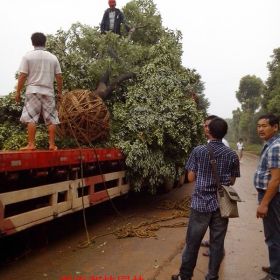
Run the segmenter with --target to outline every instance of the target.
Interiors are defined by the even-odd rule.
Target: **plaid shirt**
[[[257,189],[266,190],[267,188],[268,183],[271,178],[270,168],[280,168],[280,135],[275,135],[265,143],[264,148],[260,157],[260,161],[254,176],[254,184],[256,188]],[[280,185],[278,191],[280,192]]]
[[[193,192],[191,207],[196,210],[200,212],[207,212],[207,213],[215,211],[218,209],[217,192],[217,188],[215,178],[212,169],[210,161],[210,156],[206,145],[202,145],[195,148],[192,152],[186,164],[186,170],[193,171],[196,175],[196,180],[194,194]],[[240,169],[239,160],[237,154],[232,150],[224,145],[221,141],[217,140],[213,140],[208,143],[212,147],[217,166],[218,174],[222,185],[230,185],[231,177],[240,177]]]

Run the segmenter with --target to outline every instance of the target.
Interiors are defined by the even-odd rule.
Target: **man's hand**
[[[16,103],[20,103],[21,96],[20,92],[16,92],[15,99]]]
[[[61,103],[62,95],[63,94],[57,94],[56,101],[57,106]]]
[[[261,204],[260,204],[257,209],[256,216],[258,218],[263,218],[267,216],[268,208],[269,207]]]
[[[20,73],[18,79],[17,89],[16,92],[15,100],[18,104],[20,102],[21,92],[24,86],[27,76],[28,75],[24,73]]]
[[[135,28],[133,27],[128,31],[131,33],[133,33],[135,30]]]
[[[271,201],[278,192],[279,188],[280,180],[280,168],[271,168],[270,171],[271,177],[268,183],[267,189],[263,198],[260,204],[257,209],[257,213],[256,214],[257,218],[263,218],[267,216],[268,208],[269,205]]]

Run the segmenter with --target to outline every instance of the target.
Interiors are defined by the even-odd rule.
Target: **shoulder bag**
[[[207,146],[210,156],[210,163],[211,161],[212,170],[214,174],[217,186],[217,194],[219,206],[221,214],[221,217],[226,218],[234,218],[239,217],[237,202],[241,202],[242,201],[239,196],[238,194],[233,187],[229,186],[225,186],[221,185],[219,176],[218,176],[216,160],[215,160],[213,151],[209,144]]]

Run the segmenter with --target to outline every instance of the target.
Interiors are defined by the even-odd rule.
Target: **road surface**
[[[111,233],[121,226],[138,225],[143,222],[148,222],[171,217],[175,211],[158,208],[164,202],[178,201],[190,195],[194,186],[186,184],[182,187],[176,188],[168,193],[155,196],[134,196],[116,200],[113,205],[109,202],[86,211],[86,217],[90,239],[97,237],[91,245],[81,248],[87,238],[86,232],[83,225],[81,212],[57,220],[53,222],[2,240],[0,246],[1,257],[0,276],[1,280],[137,280],[168,280],[179,270],[182,249],[184,245],[186,226],[175,227],[174,224],[187,222],[186,218],[182,217],[162,222],[159,224],[172,227],[161,227],[155,231],[151,231],[157,236],[146,238],[133,237],[120,239]],[[252,178],[258,160],[256,156],[245,154],[241,166],[241,178],[236,181],[236,187],[244,202],[239,203],[240,218],[230,220],[225,246],[226,254],[221,267],[220,274],[220,280],[252,280],[259,279],[265,276],[260,267],[268,264],[267,250],[264,241],[262,221],[255,217],[257,202],[257,194],[252,184]],[[203,280],[207,271],[208,258],[201,255],[205,248],[201,248],[193,280]]]

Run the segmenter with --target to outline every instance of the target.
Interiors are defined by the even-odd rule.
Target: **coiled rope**
[[[185,218],[189,217],[190,209],[190,201],[191,201],[190,197],[186,197],[186,198],[179,201],[174,201],[166,200],[161,203],[157,208],[167,210],[173,210],[172,216],[157,218],[150,221],[146,221],[142,222],[137,225],[133,225],[132,223],[127,223],[127,224],[112,231],[92,237],[90,240],[91,245],[99,238],[110,235],[114,235],[118,238],[124,238],[133,237],[144,238],[157,237],[156,232],[161,228],[169,228],[186,227],[188,222],[178,222],[167,224],[166,222],[180,218],[185,217]],[[88,242],[83,242],[78,245],[79,248],[84,248],[88,246]]]

